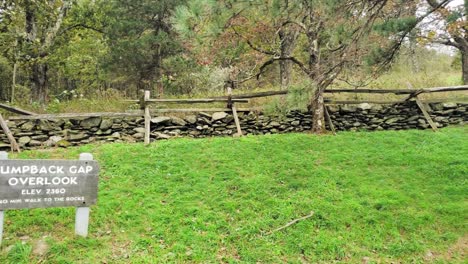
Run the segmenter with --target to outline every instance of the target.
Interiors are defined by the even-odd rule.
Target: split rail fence
[[[233,95],[230,87],[227,91],[227,96],[197,99],[152,99],[149,91],[145,91],[140,100],[126,100],[129,102],[139,103],[141,110],[139,111],[119,113],[111,112],[89,113],[38,114],[4,104],[0,104],[0,108],[21,115],[9,117],[9,120],[45,120],[65,118],[111,117],[145,117],[145,135],[144,140],[145,144],[149,144],[150,140],[150,127],[152,115],[160,113],[215,112],[232,112],[237,130],[236,136],[241,136],[242,132],[238,116],[238,112],[243,112],[258,111],[258,108],[237,108],[235,104],[250,103],[249,99],[288,94],[288,90],[280,91],[273,91]],[[396,104],[414,100],[433,130],[436,131],[437,127],[431,118],[427,111],[427,104],[433,102],[441,102],[446,101],[442,99],[422,100],[419,96],[423,94],[468,91],[468,85],[461,86],[441,87],[419,89],[330,89],[325,91],[326,94],[342,93],[369,94],[385,94],[406,95],[407,97],[401,100],[383,100],[379,101],[371,100],[334,100],[330,98],[325,98],[324,111],[326,120],[329,124],[331,131],[336,132],[329,114],[328,105],[372,103],[373,104]],[[226,108],[167,108],[151,109],[150,105],[159,104],[202,104],[221,103],[226,103]],[[12,151],[20,151],[20,148],[8,127],[6,122],[0,114],[0,124],[4,132],[9,139]]]

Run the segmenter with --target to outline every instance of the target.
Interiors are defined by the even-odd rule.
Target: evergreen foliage
[[[138,1],[116,0],[60,0],[44,1],[2,0],[0,10],[1,99],[8,100],[11,93],[11,83],[15,72],[18,98],[29,104],[73,99],[74,95],[85,98],[118,93],[131,98],[137,97],[140,89],[150,89],[156,94],[223,93],[225,81],[233,81],[236,89],[269,85],[280,85],[284,90],[307,77],[321,91],[339,79],[356,78],[349,69],[357,70],[363,66],[370,76],[387,69],[403,43],[410,37],[414,40],[421,40],[424,36],[413,30],[421,21],[421,17],[435,11],[433,19],[446,21],[446,29],[426,37],[426,41],[441,41],[441,35],[466,38],[463,32],[466,27],[466,8],[447,9],[447,0],[427,0],[426,13],[416,12],[420,0],[356,1],[331,1],[309,0],[294,1],[272,0],[265,1],[257,0],[242,1],[230,0],[144,0]],[[460,48],[461,56],[467,52]]]

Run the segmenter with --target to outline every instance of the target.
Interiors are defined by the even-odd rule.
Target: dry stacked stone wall
[[[144,118],[112,118],[90,117],[92,118],[73,119],[9,121],[8,125],[17,141],[23,149],[55,147],[65,147],[96,142],[139,142],[144,140]],[[358,105],[329,106],[330,115],[335,128],[340,131],[349,130],[361,130],[365,131],[384,130],[425,129],[430,127],[415,102],[411,101],[403,104],[391,105],[375,105],[366,103]],[[183,118],[171,116],[158,116],[151,119],[151,140],[167,139],[175,137],[192,137],[196,138],[216,136],[228,136],[236,133],[236,128],[233,117],[230,113],[218,112],[211,114],[201,112],[195,115],[188,115]],[[281,117],[266,116],[260,113],[239,113],[241,127],[244,133],[258,135],[307,131],[311,129],[312,114],[300,111],[292,111],[285,116]],[[450,125],[463,125],[468,121],[467,104],[445,103],[429,104],[429,113],[438,127],[444,127]],[[9,149],[9,144],[5,134],[0,134],[0,149]]]

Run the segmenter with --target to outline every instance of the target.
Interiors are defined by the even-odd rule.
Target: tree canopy
[[[314,96],[310,101],[311,110],[315,113],[314,124],[316,131],[323,129],[323,91],[338,80],[356,81],[356,71],[366,71],[369,77],[388,68],[400,49],[409,39],[422,38],[456,47],[461,53],[465,82],[468,77],[468,46],[466,38],[466,7],[448,8],[449,0],[355,0],[351,1],[289,0],[246,1],[228,0],[147,0],[137,1],[115,0],[52,0],[1,0],[0,5],[0,38],[1,96],[5,99],[15,99],[15,93],[27,97],[30,103],[43,104],[51,100],[76,96],[88,96],[111,89],[117,90],[129,96],[135,96],[140,89],[149,89],[161,96],[167,93],[190,93],[194,91],[220,90],[227,84],[235,88],[250,82],[268,82],[277,84],[282,89],[288,89],[294,76],[309,79]],[[416,33],[418,25],[429,17],[443,22],[444,30],[428,34]]]

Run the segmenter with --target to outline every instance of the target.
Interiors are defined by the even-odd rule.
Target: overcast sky
[[[452,3],[451,1],[450,6],[464,5],[463,4],[464,0],[452,0]]]
[[[434,49],[442,53],[445,53],[451,55],[455,55],[456,53],[456,49],[452,47],[444,45],[434,44],[430,44],[426,46],[432,49]],[[428,23],[424,23],[424,20],[423,23],[422,28],[434,30],[439,31],[444,30],[441,28],[444,28],[443,24],[434,24],[434,22]],[[461,6],[464,4],[464,0],[451,0],[449,4],[449,7],[456,7]],[[426,20],[431,21],[431,17]]]

